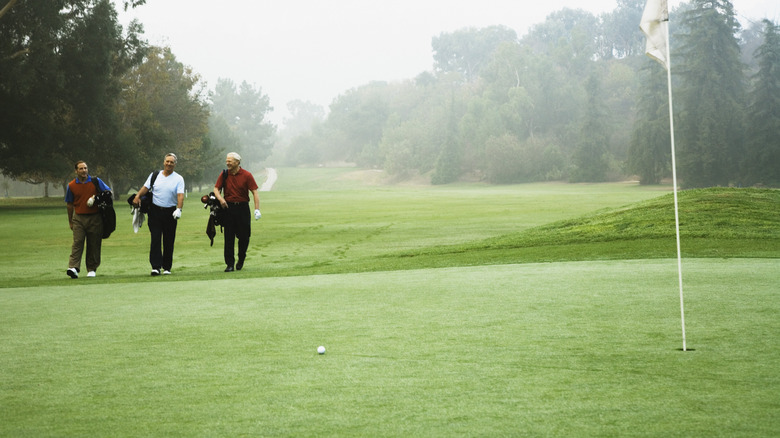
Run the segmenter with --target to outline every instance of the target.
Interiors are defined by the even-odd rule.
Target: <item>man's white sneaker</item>
[[[77,268],[70,268],[66,270],[67,275],[74,279],[78,278],[78,271],[75,269]]]
[[[168,270],[165,270],[161,273],[164,275],[169,275],[172,273]]]
[[[157,269],[152,269],[151,272],[151,276],[158,276],[160,275],[160,271]]]
[[[87,275],[87,277],[96,277],[96,272],[94,271],[89,271]]]

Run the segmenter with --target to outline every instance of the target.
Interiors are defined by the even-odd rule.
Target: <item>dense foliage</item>
[[[645,1],[621,0],[613,12],[596,16],[582,10],[564,9],[554,13],[519,39],[508,27],[468,28],[432,38],[434,69],[404,82],[374,82],[347,91],[332,103],[328,117],[311,131],[284,143],[286,164],[318,164],[331,161],[350,161],[362,166],[380,167],[399,178],[429,174],[433,183],[447,183],[467,176],[494,183],[557,180],[601,182],[637,175],[643,184],[656,184],[671,175],[668,95],[665,71],[644,56],[644,39],[638,27]],[[780,121],[780,45],[775,24],[766,21],[764,30],[754,24],[743,31],[728,0],[692,0],[671,13],[672,66],[679,174],[685,187],[778,184]]]
[[[31,2],[10,0],[0,10],[0,172],[15,179],[35,183],[61,185],[73,177],[73,163],[83,158],[90,166],[90,172],[110,182],[116,194],[141,185],[150,171],[161,168],[165,153],[174,152],[179,158],[178,170],[190,187],[205,181],[211,183],[226,150],[239,150],[259,160],[267,156],[273,129],[262,119],[270,109],[267,98],[244,83],[239,93],[238,109],[229,111],[218,105],[219,110],[232,116],[229,124],[223,119],[209,119],[210,109],[204,84],[192,68],[179,62],[169,48],[149,46],[143,39],[143,25],[134,21],[125,30],[118,23],[114,2],[107,0],[60,0]],[[125,8],[143,5],[145,0],[128,0],[121,3]],[[237,100],[218,92],[227,86],[215,93],[219,103]],[[242,137],[235,132],[249,133]]]
[[[332,101],[329,111],[305,101],[288,102],[291,115],[280,134],[267,118],[272,108],[268,97],[257,86],[222,78],[210,92],[193,69],[180,63],[169,48],[148,46],[140,23],[134,22],[125,29],[118,25],[114,2],[107,0],[55,0],[43,2],[8,0],[0,12],[0,173],[18,180],[59,185],[72,177],[75,160],[88,159],[92,173],[109,180],[119,193],[139,185],[151,169],[159,167],[164,153],[177,152],[188,184],[211,183],[226,151],[239,151],[248,161],[292,165],[319,165],[329,162],[351,162],[364,167],[381,168],[398,180],[423,175],[436,185],[464,179],[501,183],[560,180],[587,182],[615,180],[635,175],[644,184],[656,184],[671,175],[669,104],[665,71],[644,56],[644,38],[637,27],[646,0],[618,0],[614,11],[597,16],[579,9],[563,9],[553,13],[522,36],[504,26],[462,29],[432,38],[432,69],[400,83],[372,82],[346,91]],[[777,25],[769,20],[742,27],[729,0],[691,0],[670,12],[677,170],[683,186],[780,185],[780,41]],[[145,0],[121,1],[125,8],[143,5]]]

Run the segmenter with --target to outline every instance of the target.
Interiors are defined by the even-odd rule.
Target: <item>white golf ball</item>
[[[325,352],[326,351],[324,346],[320,346],[317,348],[317,352],[320,354],[324,354]]]

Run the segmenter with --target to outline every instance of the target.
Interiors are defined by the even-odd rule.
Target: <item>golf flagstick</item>
[[[679,220],[678,197],[678,189],[676,167],[673,108],[671,73],[668,4],[667,0],[648,0],[640,24],[640,28],[647,37],[646,54],[664,66],[667,72],[667,79],[669,106],[670,132],[674,203],[678,275],[682,332],[682,350],[687,352],[686,339],[681,254]]]
[[[671,72],[671,67],[670,63],[667,69],[667,78],[669,102],[670,133],[673,182],[675,224],[677,257],[679,290],[682,333],[682,350],[687,352],[686,343],[685,317],[684,306],[683,286],[681,256],[680,231],[679,220],[678,195],[678,187],[676,171],[675,146],[672,93]],[[669,31],[668,20],[663,27],[665,28],[667,41],[669,41]],[[667,43],[667,62],[670,62],[670,50]]]

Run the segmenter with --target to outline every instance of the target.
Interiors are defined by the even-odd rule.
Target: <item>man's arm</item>
[[[261,214],[259,208],[259,198],[258,194],[257,189],[253,190],[250,190],[253,195],[254,200],[255,210],[254,214],[255,220],[259,220],[261,216]]]
[[[253,190],[251,190],[249,191],[253,194],[255,210],[259,210],[260,205],[259,204],[259,197],[257,189]]]
[[[141,202],[141,198],[148,193],[148,189],[144,186],[143,185],[136,195],[133,201],[133,204],[138,207],[140,207]]]
[[[69,225],[69,226],[72,231],[73,227],[72,219],[74,212],[74,207],[73,203],[67,203],[67,210]]]
[[[227,203],[222,195],[221,196],[220,189],[216,186],[214,186],[213,191],[214,194],[216,199],[218,200],[222,207],[226,208],[228,207]]]

